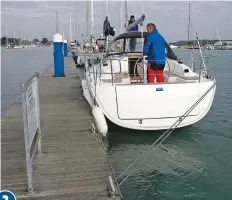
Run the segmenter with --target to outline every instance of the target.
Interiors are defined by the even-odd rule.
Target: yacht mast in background
[[[56,11],[56,33],[59,33],[58,18],[58,11]]]
[[[105,11],[107,18],[108,16],[108,0],[105,0]]]
[[[123,16],[122,18],[123,14],[122,15],[123,6],[122,1],[120,1],[120,33],[122,33],[123,32],[122,27],[123,19],[122,21]]]
[[[7,25],[6,26],[6,47],[8,47],[8,38]]]
[[[189,4],[189,13],[188,26],[188,31],[187,42],[187,46],[190,45],[190,40],[189,42],[190,38],[190,19],[191,21],[190,16],[190,2]]]
[[[71,22],[72,24],[71,15],[71,11],[70,13],[70,19],[69,32],[69,42],[72,42],[72,27]]]
[[[21,42],[21,46],[24,46],[24,42],[23,37],[24,36],[23,29],[22,30]]]
[[[77,37],[78,39],[78,25],[77,21],[78,17],[77,12],[77,3],[75,0],[75,39],[78,40]]]
[[[126,29],[128,21],[128,11],[127,0],[125,0],[125,29]]]
[[[217,36],[220,42],[220,45],[222,45],[222,43],[218,30],[216,26],[214,26],[216,31]]]
[[[94,17],[93,4],[93,0],[91,0],[91,35],[95,34],[94,33]]]
[[[88,30],[89,23],[88,14],[88,0],[86,0],[86,37],[90,36],[89,35]]]

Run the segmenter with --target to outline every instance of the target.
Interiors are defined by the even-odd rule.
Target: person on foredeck
[[[136,43],[136,38],[131,38],[130,41],[129,46],[130,44],[130,52],[134,52],[135,51]],[[132,15],[131,14],[130,19],[128,23],[128,26],[133,23],[134,23],[135,19],[134,15]],[[138,25],[136,25],[136,26],[132,28],[129,32],[137,32],[138,30]]]
[[[105,36],[105,37],[109,35],[110,33],[110,21],[109,23],[108,18],[106,15],[105,20],[103,26],[103,36]]]
[[[160,83],[164,82],[164,76],[163,72],[165,65],[166,62],[165,57],[166,59],[165,50],[165,41],[163,37],[158,31],[156,28],[155,24],[151,23],[149,23],[146,27],[149,34],[147,35],[143,49],[143,55],[147,55],[148,64],[147,68],[148,76],[148,82],[150,83],[154,83],[154,79],[156,76],[156,83]]]

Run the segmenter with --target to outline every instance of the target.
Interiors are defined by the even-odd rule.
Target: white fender
[[[84,57],[79,55],[77,61],[77,62],[79,65],[83,65],[84,63]]]
[[[80,65],[81,63],[81,59],[79,55],[77,58],[77,64]]]
[[[94,106],[92,110],[92,114],[94,118],[94,119],[98,132],[104,136],[106,136],[108,131],[108,128],[105,117],[102,111],[99,107],[95,106]]]
[[[93,104],[93,101],[89,92],[87,88],[87,85],[86,80],[82,80],[81,84],[83,89],[83,95],[89,104],[92,110],[92,113],[98,132],[104,136],[106,136],[108,132],[108,127],[104,114],[101,109]]]

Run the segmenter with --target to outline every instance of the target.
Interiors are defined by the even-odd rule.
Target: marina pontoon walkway
[[[1,175],[1,190],[10,190],[15,194],[17,199],[33,199],[80,200],[84,199],[89,200],[93,199],[98,200],[112,199],[109,197],[108,184],[108,176],[112,174],[101,141],[97,134],[91,132],[93,120],[89,106],[82,96],[82,90],[80,87],[80,80],[76,76],[76,71],[71,57],[65,58],[65,73],[66,77],[56,78],[53,77],[53,67],[51,66],[40,76],[39,81],[40,103],[42,138],[42,155],[35,155],[33,162],[33,183],[34,189],[38,192],[36,196],[26,196],[27,184],[25,161],[24,133],[20,99],[6,112],[1,121],[2,125],[1,138]],[[118,194],[114,199],[120,199]]]

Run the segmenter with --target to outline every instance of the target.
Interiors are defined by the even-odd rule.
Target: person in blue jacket
[[[147,55],[148,65],[147,72],[148,70],[148,82],[150,83],[154,83],[154,79],[156,76],[156,83],[160,83],[164,82],[164,76],[163,72],[166,62],[165,45],[165,41],[163,37],[156,28],[156,27],[153,23],[149,23],[146,27],[149,34],[147,35],[143,49],[143,55]]]
[[[130,52],[134,52],[135,51],[136,43],[136,38],[131,38],[130,41],[129,45],[130,43]],[[133,14],[132,16],[131,14],[130,19],[128,23],[128,26],[134,22],[135,20],[135,18]],[[132,28],[129,32],[137,32],[138,30],[138,25],[136,25],[136,26]]]

